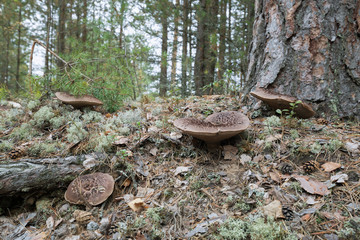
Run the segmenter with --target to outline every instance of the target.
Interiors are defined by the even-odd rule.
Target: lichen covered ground
[[[23,101],[21,109],[2,104],[0,115],[0,165],[23,158],[65,157],[71,155],[103,153],[102,159],[94,164],[85,164],[83,174],[101,171],[111,174],[115,180],[115,191],[107,201],[95,207],[68,204],[63,196],[66,189],[56,189],[50,192],[22,193],[24,201],[17,201],[14,205],[0,208],[0,239],[180,239],[357,239],[360,234],[360,187],[359,183],[360,151],[360,129],[358,123],[339,119],[314,118],[307,120],[277,116],[261,108],[255,112],[248,111],[235,96],[203,96],[184,99],[172,98],[167,99],[144,97],[138,101],[130,101],[118,112],[111,114],[87,109],[80,111],[55,100],[47,101]],[[252,124],[245,132],[222,142],[218,149],[209,150],[203,142],[181,133],[172,123],[178,118],[191,117],[202,119],[213,113],[223,111],[240,111],[248,115]],[[9,158],[14,153],[14,159]]]

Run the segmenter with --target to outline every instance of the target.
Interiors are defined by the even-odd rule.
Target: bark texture
[[[32,159],[22,159],[16,162],[2,163],[0,165],[0,199],[5,196],[8,197],[16,194],[28,192],[35,192],[39,190],[44,191],[55,189],[59,187],[66,187],[68,183],[80,174],[85,169],[82,163],[86,159],[85,154],[81,156],[74,156],[63,158]]]
[[[340,117],[351,117],[360,118],[360,1],[352,0],[257,0],[255,4],[255,19],[253,31],[253,41],[250,49],[248,70],[246,80],[245,95],[256,86],[270,89],[279,93],[291,95],[300,99],[311,102],[318,115],[336,115]]]

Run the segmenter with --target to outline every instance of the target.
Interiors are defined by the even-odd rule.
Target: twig
[[[34,39],[33,42],[32,48],[30,56],[30,67],[29,74],[31,77],[32,73],[32,62],[34,49],[36,44],[38,44],[44,48],[45,50],[49,52],[62,62],[65,64],[65,70],[71,81],[74,82],[70,77],[66,69],[66,66],[71,66],[71,64],[63,59],[61,57],[51,50],[45,45],[43,43],[36,39]],[[78,73],[89,81],[93,81],[94,80],[84,74],[80,72]]]

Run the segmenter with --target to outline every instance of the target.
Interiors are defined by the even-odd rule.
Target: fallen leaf
[[[300,182],[302,188],[309,193],[313,194],[324,195],[328,195],[330,192],[325,184],[321,182],[319,182],[309,179],[309,177],[297,175],[293,175],[292,177],[293,177],[298,181]]]
[[[157,133],[161,130],[159,128],[155,126],[152,126],[148,128],[148,133]]]
[[[301,218],[302,221],[308,221],[310,219],[311,215],[312,214],[307,213],[309,214],[306,214],[303,216]]]
[[[179,132],[171,132],[170,134],[170,138],[174,140],[177,140],[181,138],[182,136],[183,135]]]
[[[278,183],[282,182],[281,181],[281,177],[279,173],[277,172],[269,172],[269,175],[272,180]]]
[[[244,165],[246,163],[250,162],[252,159],[249,155],[243,154],[241,154],[240,159],[241,163]]]
[[[151,155],[156,156],[157,155],[158,149],[155,147],[150,150],[150,154],[153,154]]]
[[[177,167],[174,171],[173,169],[174,173],[174,176],[176,176],[180,174],[186,173],[192,170],[192,166],[184,167],[186,166],[179,166],[181,167]]]
[[[321,166],[324,170],[326,172],[330,172],[335,170],[341,167],[341,164],[339,163],[331,162],[327,162],[322,165]]]
[[[55,222],[53,217],[51,215],[46,221],[46,225],[49,230],[52,230],[54,228]]]
[[[335,175],[330,178],[331,182],[342,183],[346,183],[344,182],[348,180],[348,175],[346,174],[338,174],[336,175]]]
[[[283,137],[282,136],[281,134],[275,134],[277,135],[272,135],[268,136],[265,140],[265,142],[274,142],[279,140]]]
[[[147,207],[145,203],[142,199],[138,198],[137,198],[132,201],[128,203],[128,205],[133,211],[138,212],[143,210],[143,209]]]
[[[113,143],[115,145],[125,145],[129,142],[129,138],[121,136],[116,136]]]
[[[224,148],[223,152],[225,161],[226,160],[236,160],[237,158],[237,157],[236,153],[238,152],[238,148],[235,147],[230,145],[227,145],[222,148]]]
[[[146,188],[138,187],[137,189],[138,191],[136,197],[139,198],[143,198],[151,196],[155,191],[153,188]]]
[[[122,186],[126,187],[130,186],[131,182],[132,181],[128,178],[127,180],[126,178],[122,184]]]
[[[267,205],[263,207],[264,215],[272,217],[275,219],[282,218],[284,218],[282,211],[282,205],[280,201],[279,200],[275,200],[273,201]]]

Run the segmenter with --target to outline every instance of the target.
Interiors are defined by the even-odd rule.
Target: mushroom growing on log
[[[82,204],[95,206],[103,202],[112,194],[114,187],[114,180],[112,176],[108,174],[102,173],[94,173],[80,176],[71,182],[67,189],[65,193],[65,200],[73,204]]]
[[[221,141],[227,139],[236,135],[242,132],[248,128],[250,122],[246,115],[236,111],[227,111],[213,114],[209,116],[204,120],[202,120],[191,118],[186,118],[178,119],[174,121],[174,126],[181,130],[185,133],[199,139],[205,141],[207,145],[209,150],[214,147],[217,147]]]
[[[263,88],[257,88],[253,91],[249,93],[256,98],[261,100],[271,107],[273,109],[291,109],[291,107],[290,103],[294,103],[298,101],[299,100],[291,96],[275,93]],[[295,116],[299,117],[300,118],[310,118],[315,115],[315,112],[310,105],[304,102],[301,102],[297,104],[293,110],[295,112]]]
[[[96,98],[92,96],[88,95],[84,95],[80,97],[77,97],[71,94],[64,92],[56,92],[55,94],[58,99],[64,103],[67,104],[71,105],[76,108],[87,107],[103,105],[103,102]]]

